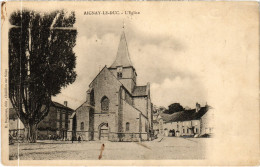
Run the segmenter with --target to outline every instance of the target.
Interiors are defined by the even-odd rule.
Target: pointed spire
[[[119,66],[127,67],[129,66],[133,66],[131,60],[130,61],[130,56],[128,50],[127,43],[124,31],[123,31],[121,35],[120,41],[118,49],[116,58],[112,65],[111,64],[111,68],[115,68]],[[123,27],[124,29],[124,24]]]

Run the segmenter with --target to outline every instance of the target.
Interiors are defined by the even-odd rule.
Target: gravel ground
[[[152,141],[138,142],[120,142],[98,141],[84,141],[80,143],[76,142],[72,143],[71,141],[39,141],[36,143],[15,143],[14,145],[10,145],[9,150],[9,156],[10,160],[17,159],[18,157],[18,151],[19,153],[19,159],[24,160],[95,160],[99,157],[102,144],[106,145],[105,146],[101,159],[112,160],[134,160],[155,159],[159,159],[163,160],[170,159],[204,159],[206,153],[205,151],[206,145],[211,138],[185,138],[169,137],[165,137],[161,140],[160,138],[156,140]]]

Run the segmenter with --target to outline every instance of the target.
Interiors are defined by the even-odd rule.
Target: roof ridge
[[[73,109],[60,103],[55,101],[50,101],[53,102],[51,103],[55,105],[55,103],[56,103],[61,106],[59,106],[57,106],[55,107],[60,107],[61,109],[61,107],[62,106],[62,107],[63,108],[67,108],[67,109],[75,111]]]

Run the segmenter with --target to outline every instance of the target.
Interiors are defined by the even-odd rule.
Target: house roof
[[[131,61],[130,58],[129,52],[128,50],[127,43],[126,39],[125,34],[126,33],[122,32],[119,45],[116,58],[112,65],[111,64],[110,68],[117,68],[118,66],[129,67],[133,66]]]
[[[51,106],[59,108],[64,109],[68,111],[72,111],[73,113],[74,110],[68,107],[57,102],[55,102],[53,101],[51,105]]]
[[[74,110],[61,104],[57,102],[52,101],[51,106],[67,110],[68,111],[73,112]],[[16,113],[15,108],[11,107],[9,109],[9,119],[17,119],[18,117]]]
[[[146,92],[147,86],[135,86],[132,94],[134,96],[145,96],[148,94]]]
[[[207,106],[203,107],[202,106],[198,112],[197,113],[195,109],[187,110],[179,112],[174,113],[170,115],[171,114],[166,114],[162,113],[161,115],[164,121],[167,122],[179,122],[184,121],[197,120],[201,118],[210,108],[211,110],[211,107]]]

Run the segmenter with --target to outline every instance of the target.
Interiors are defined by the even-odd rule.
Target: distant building
[[[159,107],[154,107],[153,114],[153,129],[154,135],[163,135],[164,133],[164,120],[162,116],[166,109],[167,108],[165,108],[161,106]]]
[[[9,111],[9,134],[10,134],[14,137],[20,137],[17,135],[24,135],[25,129],[23,123],[21,122],[16,114],[16,112],[14,108],[10,108]]]
[[[63,105],[59,103],[55,102],[52,102],[50,108],[49,114],[38,124],[38,129],[37,133],[38,139],[67,139],[67,133],[69,125],[69,118],[73,112],[74,110],[66,106],[68,105],[67,101],[65,101]],[[9,131],[12,136],[16,138],[17,134],[21,134],[23,135],[25,131],[25,128],[23,124],[19,119],[14,108],[11,107],[9,110]]]
[[[214,109],[211,107],[207,105],[203,107],[202,107],[197,103],[195,109],[192,109],[174,113],[170,115],[161,113],[159,118],[158,116],[159,126],[159,134],[162,134],[166,136],[195,136],[193,135],[201,136],[207,134],[213,134],[214,132]]]
[[[153,126],[153,131],[154,135],[157,135],[159,132],[159,124],[158,117],[160,116],[159,113],[155,112],[157,113],[154,112],[153,114],[153,118],[152,122]]]
[[[125,33],[123,32],[121,36],[116,58],[110,67],[105,66],[93,80],[90,84],[87,93],[86,102],[77,108],[75,113],[71,116],[71,123],[70,132],[71,137],[78,138],[80,135],[83,140],[98,140],[121,141],[131,141],[148,140],[152,131],[152,105],[150,95],[150,83],[141,86],[137,85],[137,73],[130,59]]]

